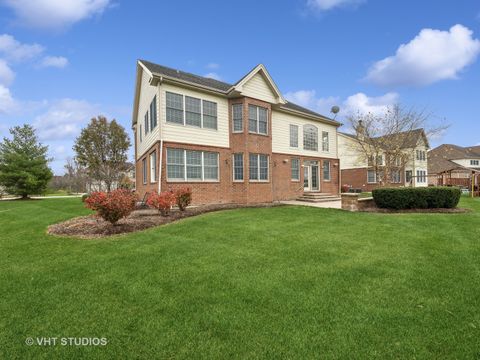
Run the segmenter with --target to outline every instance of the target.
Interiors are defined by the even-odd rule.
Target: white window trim
[[[300,159],[299,157],[294,157],[289,160],[291,161],[290,168],[291,182],[300,182],[301,177],[301,173],[300,173],[302,168],[301,164]],[[293,178],[292,175],[292,166],[293,160],[297,160],[298,162],[298,178]]]
[[[234,103],[236,104],[232,104],[231,110],[232,114],[232,133],[243,133],[244,131],[244,126],[243,107],[243,103]],[[242,114],[241,119],[241,123],[242,127],[241,130],[235,130],[234,121],[234,107],[236,106],[240,106],[242,110],[241,113]]]
[[[157,170],[158,172],[157,165],[157,157],[156,150],[149,154],[150,172],[150,183],[157,183],[158,180],[157,175]],[[152,162],[153,156],[155,153],[155,162]]]
[[[202,98],[200,98],[193,96],[182,94],[169,91],[165,91],[165,124],[172,125],[187,127],[192,128],[218,132],[218,106],[218,102],[213,101]],[[183,117],[182,115],[183,122],[182,124],[168,121],[166,113],[167,111],[166,101],[167,93],[170,93],[176,95],[182,96],[183,100]],[[201,127],[197,126],[188,124],[186,124],[186,103],[185,99],[187,96],[193,98],[200,100],[201,122]],[[216,129],[204,127],[203,101],[211,102],[216,104],[217,108],[217,125]]]
[[[476,166],[480,165],[480,160],[471,159],[470,161],[470,165],[472,166]]]
[[[268,108],[262,106],[251,104],[247,104],[250,106],[254,106],[256,109],[257,114],[256,121],[256,131],[250,131],[250,127],[248,125],[249,132],[250,134],[254,134],[264,136],[269,136],[269,112]],[[267,118],[266,125],[266,133],[260,133],[259,130],[259,109],[261,108],[265,109],[266,113],[266,120]],[[250,123],[250,119],[249,115],[250,113],[248,109],[248,120]]]
[[[304,124],[302,127],[302,143],[303,147],[301,148],[305,151],[308,151],[316,153],[320,152],[319,151],[319,130],[317,126],[312,124]],[[317,142],[317,149],[306,149],[305,146],[305,127],[306,127],[309,126],[316,128]]]
[[[329,160],[323,160],[322,163],[322,171],[323,179],[321,179],[325,182],[331,182],[331,177],[332,179],[331,172],[331,161]],[[325,179],[324,174],[325,176],[324,165],[325,162],[328,162],[328,167],[329,179]],[[367,176],[368,178],[368,173]]]
[[[232,179],[234,183],[243,183],[245,180],[245,160],[244,153],[234,153],[233,155],[232,153]],[[236,155],[240,154],[242,157],[242,164],[243,170],[242,175],[242,179],[235,179],[235,155],[238,154]]]
[[[147,179],[148,175],[147,170],[147,159],[146,157],[142,159],[142,182],[145,186],[147,183]]]
[[[172,183],[216,183],[220,182],[220,154],[214,151],[192,150],[183,149],[179,148],[167,148],[167,153],[169,149],[179,150],[183,150],[184,170],[184,179],[174,178],[173,179],[168,177],[168,160],[166,162],[166,170],[167,174],[166,176],[167,182]],[[189,151],[196,151],[201,152],[201,159],[202,179],[187,179],[187,165],[186,152]],[[217,162],[218,166],[217,167],[218,171],[217,172],[217,179],[205,179],[204,174],[204,153],[215,153],[217,156]],[[168,158],[168,154],[167,156],[166,160]]]
[[[250,157],[250,155],[256,155],[257,157],[257,179],[250,179],[250,159],[249,157],[249,162],[248,167],[249,171],[248,176],[249,182],[262,183],[266,183],[270,182],[270,156],[267,154],[254,153],[250,153],[249,156]],[[260,180],[260,155],[265,155],[267,158],[267,179],[265,180]]]
[[[289,147],[292,149],[299,149],[299,125],[293,124],[289,124]],[[297,131],[297,146],[292,146],[291,142],[292,134],[292,127],[296,127]]]
[[[322,152],[330,152],[330,139],[329,132],[327,131],[322,131]],[[326,137],[327,139],[325,143],[324,139],[324,134],[326,134]],[[326,147],[326,151],[325,149]]]
[[[377,175],[375,170],[367,170],[367,184],[375,184],[379,183],[377,181]],[[370,182],[369,179],[368,172],[371,171],[372,171],[374,175],[374,182]]]

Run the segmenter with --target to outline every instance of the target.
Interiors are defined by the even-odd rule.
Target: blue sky
[[[36,127],[43,142],[49,145],[55,172],[61,175],[66,158],[72,155],[73,140],[91,117],[101,114],[114,117],[130,131],[136,59],[141,58],[194,73],[216,77],[227,82],[235,82],[259,62],[265,65],[281,90],[291,100],[327,114],[332,104],[342,107],[341,117],[352,111],[380,111],[394,103],[428,109],[434,114],[432,122],[445,122],[452,125],[442,137],[433,140],[433,144],[450,143],[466,146],[480,143],[480,91],[480,3],[476,1],[432,1],[336,0],[244,1],[235,3],[225,1],[35,0],[0,0],[0,137],[7,136],[9,126],[28,122]]]

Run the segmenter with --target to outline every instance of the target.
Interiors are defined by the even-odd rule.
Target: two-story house
[[[480,146],[463,147],[451,144],[443,144],[429,151],[428,156],[428,169],[430,174],[429,181],[431,185],[456,185],[470,188],[472,184],[472,176],[474,179],[474,185],[478,186],[480,171]]]
[[[340,166],[337,151],[337,129],[340,124],[334,120],[285,100],[264,66],[260,64],[234,84],[230,84],[140,60],[137,64],[137,70],[132,125],[135,136],[136,190],[140,197],[147,192],[171,190],[187,185],[193,189],[194,203],[246,203],[267,202],[297,198],[307,191],[338,194]]]
[[[390,187],[403,186],[423,187],[428,185],[428,161],[427,154],[429,147],[429,143],[423,129],[417,129],[406,132],[402,132],[382,137],[373,138],[371,142],[375,144],[376,154],[368,155],[368,146],[362,146],[362,142],[368,142],[361,133],[351,134],[339,132],[338,137],[339,156],[341,167],[341,184],[364,191],[370,191],[380,186],[386,186]],[[390,174],[385,174],[386,170]]]

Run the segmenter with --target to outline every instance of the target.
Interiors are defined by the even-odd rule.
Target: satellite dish
[[[340,107],[338,106],[332,106],[331,111],[331,113],[335,114],[335,115],[339,113],[340,109]]]

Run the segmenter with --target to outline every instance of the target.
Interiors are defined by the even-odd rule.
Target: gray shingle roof
[[[169,77],[201,86],[210,88],[222,92],[227,93],[235,85],[224,82],[190,73],[164,66],[144,60],[139,60],[149,71],[156,75]],[[320,117],[326,120],[341,125],[337,121],[311,110],[288,101],[280,107],[313,116]]]
[[[480,146],[466,147],[461,147],[456,145],[450,144],[443,144],[432,150],[428,154],[428,169],[429,173],[439,173],[450,170],[464,168],[456,163],[450,160],[466,159],[471,158],[480,158]]]
[[[420,128],[421,129],[415,129],[411,131],[400,132],[396,134],[382,136],[374,138],[375,140],[379,140],[379,142],[384,142],[386,145],[394,143],[395,144],[402,144],[402,148],[407,149],[416,147],[419,139],[424,136],[424,129]],[[340,133],[344,135],[355,139],[359,139],[356,135],[342,132]]]

